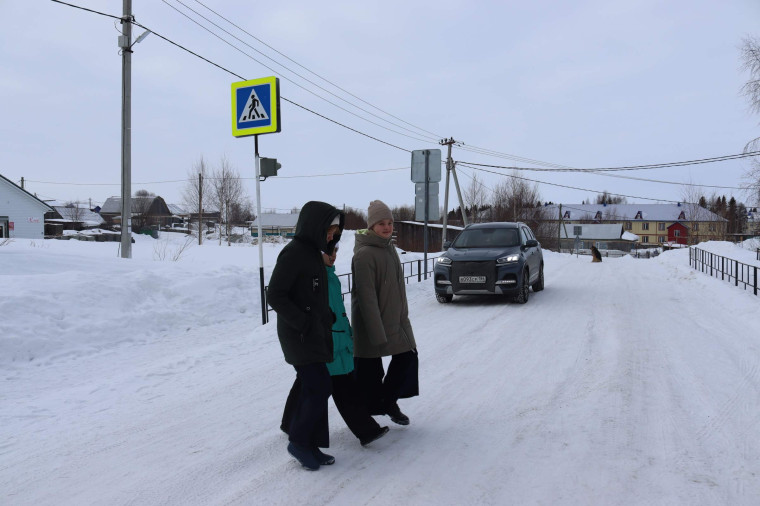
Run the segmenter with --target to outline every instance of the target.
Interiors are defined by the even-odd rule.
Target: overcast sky
[[[246,79],[278,75],[282,97],[394,146],[371,140],[283,100],[281,133],[259,136],[260,155],[279,159],[282,176],[262,182],[262,208],[286,210],[313,199],[365,209],[370,200],[378,198],[392,205],[414,204],[409,150],[439,148],[438,139],[450,136],[466,145],[452,150],[455,161],[507,166],[540,167],[510,156],[579,168],[617,167],[699,159],[740,153],[747,142],[760,135],[760,116],[752,115],[739,89],[749,76],[740,69],[739,48],[743,37],[760,35],[760,2],[752,0],[533,1],[347,1],[321,2],[303,1],[251,2],[208,0],[133,0],[136,21]],[[49,1],[0,0],[0,173],[44,199],[101,203],[108,197],[120,195],[121,69],[116,20]],[[184,181],[201,156],[213,167],[225,156],[245,180],[251,199],[255,201],[254,138],[234,138],[231,133],[230,84],[242,80],[152,35],[134,47],[132,82],[132,191],[147,189],[171,203],[181,203]],[[749,164],[745,159],[726,162],[614,174],[679,183],[647,182],[595,174],[520,171],[522,177],[543,181],[538,187],[542,201],[578,203],[603,191],[628,195],[628,202],[681,201],[686,183],[738,187]],[[467,188],[474,173],[490,189],[505,177],[459,166],[460,183]],[[70,0],[76,4],[120,17],[122,1]],[[739,189],[701,188],[706,196],[716,193],[747,200]],[[209,27],[229,45],[192,22],[178,10]],[[195,15],[188,7],[206,16],[240,41]],[[311,84],[261,55],[258,50],[309,80]],[[204,4],[248,32],[244,33],[205,8]],[[500,154],[493,156],[475,152],[484,149]],[[288,57],[276,53],[252,35]]]

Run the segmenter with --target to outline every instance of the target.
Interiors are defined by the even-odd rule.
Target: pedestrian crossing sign
[[[280,114],[280,106],[279,79],[273,76],[264,78],[232,83],[231,91],[232,129],[233,136],[238,137],[270,133],[276,133],[281,131]]]

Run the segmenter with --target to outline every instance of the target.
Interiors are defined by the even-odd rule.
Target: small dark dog
[[[594,246],[592,244],[591,248],[592,256],[592,263],[595,262],[602,262],[602,259],[600,251]]]

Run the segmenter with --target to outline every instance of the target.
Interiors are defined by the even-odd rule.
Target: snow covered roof
[[[262,227],[295,227],[299,216],[297,213],[261,213],[260,217]],[[258,216],[252,223],[252,227],[258,227]]]
[[[634,241],[638,240],[638,236],[624,231],[622,225],[618,224],[564,224],[560,229],[560,239],[571,239],[577,237],[584,240],[619,240]],[[625,234],[634,238],[624,238]]]
[[[63,206],[53,206],[56,212],[62,217],[62,221],[67,222],[79,222],[91,226],[97,226],[104,222],[104,221],[100,215],[86,208],[82,208]]]
[[[702,221],[727,221],[708,210],[694,204],[562,204],[562,211],[563,219],[568,220],[592,219],[609,220],[642,221],[675,221],[679,220]],[[551,213],[556,216],[558,205],[548,205],[545,209],[551,209]]]
[[[177,204],[166,204],[169,209],[172,215],[177,216],[184,216],[190,214],[184,207]]]
[[[24,189],[17,185],[13,182],[0,174],[0,184],[6,186],[10,189],[15,193],[19,194],[34,201],[34,203],[39,205],[43,212],[51,211],[52,207]]]
[[[142,212],[139,210],[147,210],[153,205],[154,201],[158,200],[163,204],[165,204],[160,196],[152,196],[146,197],[134,196],[130,198],[132,210],[131,208],[133,214]],[[101,214],[121,214],[121,203],[122,201],[121,197],[109,197],[104,203],[100,211]]]

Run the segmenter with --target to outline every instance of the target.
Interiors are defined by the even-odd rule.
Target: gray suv
[[[512,296],[515,302],[523,304],[528,301],[530,286],[535,293],[544,289],[544,266],[542,250],[531,229],[524,223],[493,222],[472,224],[465,228],[448,247],[446,251],[437,259],[434,269],[434,278],[436,298],[441,303],[451,302],[454,295],[467,294],[500,294]]]

